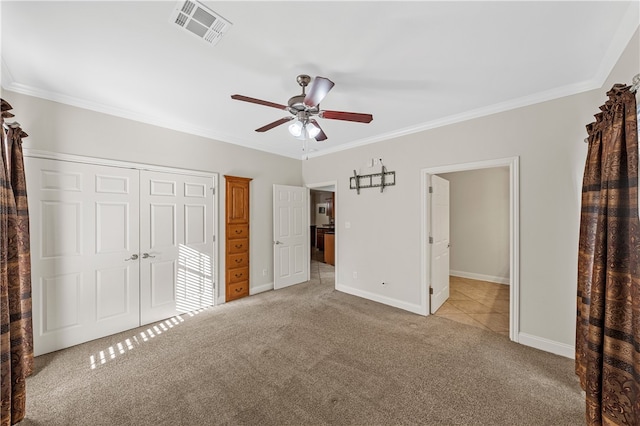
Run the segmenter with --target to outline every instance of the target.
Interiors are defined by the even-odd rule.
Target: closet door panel
[[[212,178],[161,172],[141,171],[141,204],[149,213],[141,216],[141,324],[146,324],[183,313],[214,305],[213,270],[213,195],[211,190],[213,183]]]
[[[138,261],[125,261],[138,252],[138,171],[124,168],[91,165],[72,162],[25,157],[27,187],[30,200],[30,218],[32,257],[34,351],[36,355],[49,352],[135,327],[139,324],[139,276]]]

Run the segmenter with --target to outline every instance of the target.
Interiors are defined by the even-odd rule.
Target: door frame
[[[519,156],[505,158],[431,167],[421,169],[421,251],[421,307],[424,314],[429,316],[429,294],[430,264],[431,248],[428,240],[431,215],[431,203],[428,190],[431,175],[446,173],[466,171],[500,167],[509,167],[509,210],[510,222],[509,227],[510,233],[509,237],[510,253],[509,257],[510,273],[510,298],[509,339],[515,342],[519,342],[519,306],[520,288],[519,271],[520,267],[519,246],[520,225],[519,220]]]
[[[338,244],[340,232],[338,230],[339,219],[338,198],[338,184],[336,180],[332,181],[327,181],[323,182],[306,184],[305,186],[310,190],[314,189],[319,190],[325,187],[333,187],[334,197],[334,220],[335,228],[334,226],[335,234],[334,239],[335,249],[334,282],[334,289],[338,282],[339,256],[339,244]],[[311,220],[311,215],[314,211],[310,207],[309,212],[309,224]],[[310,264],[311,260],[309,255],[308,260],[308,264],[309,274],[311,274]],[[306,233],[310,234],[310,228],[309,226]],[[309,239],[310,241],[310,235],[308,235]]]
[[[224,272],[220,272],[219,252],[220,254],[219,245],[220,235],[218,219],[219,217],[219,174],[215,172],[153,165],[134,162],[107,159],[96,157],[84,156],[24,148],[24,156],[38,158],[108,166],[142,170],[208,177],[212,179],[213,189],[213,210],[211,213],[213,217],[213,236],[213,252],[212,256],[214,271],[214,306],[224,303],[224,286],[221,285]]]

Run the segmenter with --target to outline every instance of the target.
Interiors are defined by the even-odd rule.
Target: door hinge
[[[429,236],[429,244],[433,244],[433,237],[431,236]]]
[[[433,187],[431,186],[429,186],[429,191],[427,192],[432,193],[433,193]]]
[[[212,237],[212,241],[215,242],[216,241],[216,237],[214,234]]]
[[[213,195],[215,195],[215,187],[211,187],[210,189],[211,189]]]
[[[429,294],[432,295],[433,293],[433,287],[430,286],[429,289]]]

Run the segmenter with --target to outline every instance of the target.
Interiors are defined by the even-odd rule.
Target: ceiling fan
[[[373,118],[371,114],[326,110],[320,110],[319,105],[334,85],[332,81],[323,77],[315,77],[308,93],[304,93],[311,80],[310,76],[303,74],[297,76],[297,81],[302,89],[302,94],[291,97],[286,105],[279,104],[236,94],[231,96],[232,99],[258,104],[287,111],[292,116],[282,118],[257,129],[256,132],[264,132],[288,122],[295,120],[289,127],[289,132],[295,137],[302,140],[314,138],[318,141],[326,140],[327,136],[322,130],[314,117],[317,116],[321,118],[366,123],[372,122]]]

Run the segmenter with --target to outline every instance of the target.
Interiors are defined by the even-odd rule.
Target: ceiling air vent
[[[227,20],[199,2],[192,0],[180,0],[177,4],[170,17],[170,21],[194,35],[212,45],[216,45],[231,27],[232,23]]]

